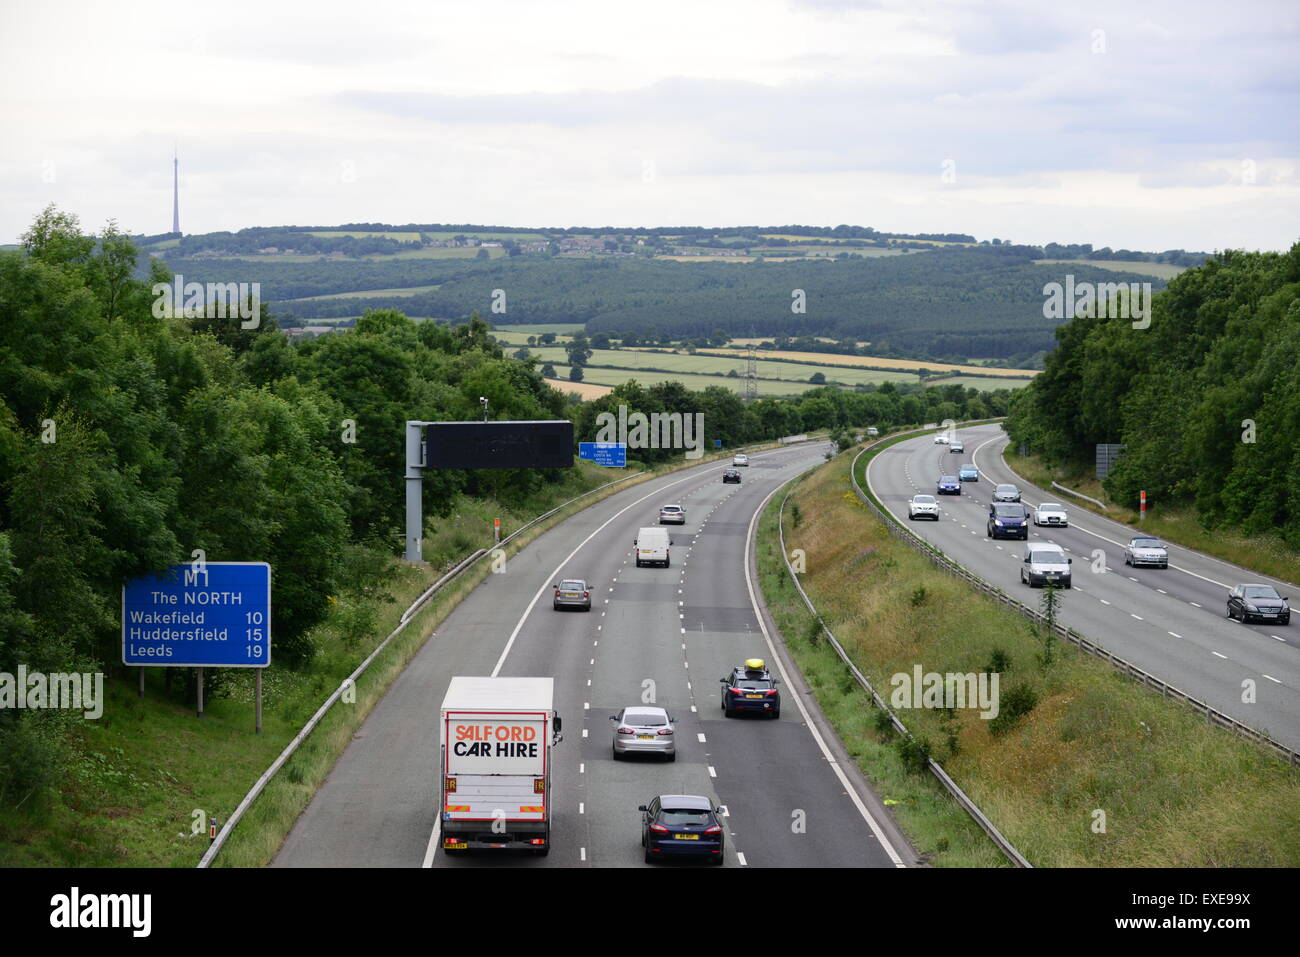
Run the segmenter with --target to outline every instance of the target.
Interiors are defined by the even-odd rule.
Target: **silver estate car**
[[[679,505],[663,505],[659,512],[659,524],[685,524],[686,520],[686,513],[684,508]]]
[[[1124,556],[1125,564],[1135,567],[1142,565],[1164,568],[1168,568],[1168,551],[1166,545],[1159,540],[1149,536],[1134,536],[1124,548]]]
[[[635,706],[625,708],[609,718],[614,724],[612,747],[614,761],[629,753],[647,753],[663,755],[668,761],[675,761],[675,745],[674,720],[664,708],[649,706]]]
[[[579,608],[587,611],[591,611],[591,600],[588,586],[585,580],[568,579],[564,580],[554,586],[553,609],[558,610],[565,608]]]

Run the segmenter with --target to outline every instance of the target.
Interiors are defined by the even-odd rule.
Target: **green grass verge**
[[[1018,695],[1032,696],[1035,702],[1021,717],[998,724],[981,719],[975,710],[904,709],[899,716],[1010,840],[1037,866],[1296,866],[1300,861],[1300,772],[1244,739],[1208,725],[1189,710],[1123,677],[1114,668],[1071,647],[1054,641],[1049,662],[1045,644],[1021,616],[937,568],[924,556],[897,538],[856,498],[849,481],[849,455],[842,455],[802,480],[791,497],[800,517],[797,525],[787,504],[787,548],[804,550],[808,572],[801,578],[813,601],[858,667],[891,699],[891,676],[910,673],[917,663],[927,672],[985,672],[1000,658],[1002,715]],[[875,714],[828,649],[808,641],[810,617],[787,582],[775,543],[775,500],[765,515],[759,555],[764,591],[797,660],[817,689],[819,702],[883,798],[899,801],[892,808],[920,851],[941,867],[998,864],[1001,857],[928,776],[912,774],[892,735],[878,733]]]

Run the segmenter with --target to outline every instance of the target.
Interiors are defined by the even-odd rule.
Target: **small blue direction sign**
[[[627,467],[627,447],[625,443],[580,442],[579,447],[579,458],[592,461],[598,465],[609,467]]]
[[[270,664],[271,618],[271,568],[266,562],[200,562],[171,566],[165,574],[138,577],[123,584],[123,663],[129,665],[192,667],[265,667]]]

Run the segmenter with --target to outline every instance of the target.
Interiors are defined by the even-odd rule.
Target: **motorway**
[[[726,866],[895,867],[917,864],[915,853],[828,726],[761,609],[751,552],[760,506],[780,484],[823,462],[827,443],[819,442],[751,455],[740,485],[720,483],[725,462],[696,466],[631,487],[584,510],[539,537],[471,593],[442,623],[374,708],[286,839],[272,866],[291,867],[643,866],[637,806],[665,792],[707,795],[727,809]],[[564,739],[554,751],[552,852],[543,858],[486,853],[450,858],[438,849],[437,717],[451,675],[554,676],[556,709],[564,720]],[[647,686],[676,719],[677,761],[635,755],[616,762],[611,758],[612,714],[621,706],[641,703]],[[749,656],[766,658],[780,680],[783,707],[780,719],[721,717],[719,678]],[[688,524],[672,527],[671,568],[634,566],[631,546],[639,527],[655,524],[662,504],[682,504]],[[550,586],[561,577],[586,578],[594,599],[591,613],[552,610]]]
[[[1169,569],[1131,568],[1124,564],[1123,547],[1139,531],[1071,505],[1069,497],[1029,486],[1005,465],[1001,452],[1008,440],[998,425],[962,428],[957,436],[965,443],[966,454],[954,454],[928,434],[890,446],[871,460],[866,471],[872,492],[902,522],[972,573],[1037,609],[1041,593],[1019,581],[1025,543],[1018,540],[989,540],[986,535],[987,513],[994,484],[1016,483],[1027,506],[1056,501],[1067,508],[1069,528],[1031,528],[1031,539],[1058,543],[1073,559],[1073,589],[1062,593],[1061,621],[1096,643],[1164,681],[1291,748],[1300,750],[1300,624],[1245,624],[1225,618],[1228,589],[1240,583],[1271,583],[1295,604],[1300,594],[1295,586],[1176,545],[1169,545]],[[933,494],[940,474],[956,474],[959,463],[973,461],[981,473],[978,483],[963,482],[961,496],[939,496],[940,521],[907,521],[907,502],[917,492]],[[1244,689],[1254,687],[1255,702],[1243,703]]]

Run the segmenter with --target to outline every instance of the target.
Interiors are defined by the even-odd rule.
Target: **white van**
[[[1051,584],[1058,587],[1071,588],[1071,568],[1072,560],[1065,555],[1062,548],[1058,545],[1047,543],[1027,544],[1022,564],[1021,575],[1022,582],[1030,586]]]
[[[667,530],[661,527],[641,527],[634,542],[635,557],[637,567],[647,564],[662,564],[665,568],[670,566],[670,537]]]

